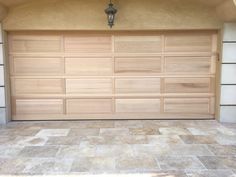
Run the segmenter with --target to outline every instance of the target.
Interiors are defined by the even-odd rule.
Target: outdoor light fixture
[[[117,13],[117,9],[114,8],[112,3],[111,0],[110,1],[110,2],[107,9],[105,9],[105,13],[107,14],[108,24],[110,27],[111,29],[113,25],[114,25],[115,15]]]

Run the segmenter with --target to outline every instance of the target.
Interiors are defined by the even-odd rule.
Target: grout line
[[[236,86],[236,84],[220,84],[223,86]]]
[[[230,65],[236,64],[236,63],[221,63],[224,64],[232,64]]]
[[[219,106],[236,106],[236,104],[222,104]]]
[[[236,45],[236,41],[222,41],[222,43],[235,43]]]

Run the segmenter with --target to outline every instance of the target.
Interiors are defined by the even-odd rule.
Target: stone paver
[[[153,177],[164,177],[168,176],[179,177],[236,177],[236,124],[221,124],[214,120],[198,121],[176,120],[106,120],[108,121],[97,120],[95,121],[56,121],[12,122],[5,126],[0,126],[0,176],[13,175],[24,175],[28,176],[41,175],[57,175],[61,176],[83,174],[109,174],[135,174],[149,174]]]

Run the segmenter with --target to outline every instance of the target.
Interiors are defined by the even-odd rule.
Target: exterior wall
[[[228,23],[224,25],[223,46],[222,66],[221,83],[221,100],[220,121],[223,122],[232,122],[236,123],[236,76],[235,78],[236,72],[236,23]]]
[[[1,23],[0,26],[0,124],[5,124],[6,122],[6,109],[5,92],[5,82],[4,71],[5,67],[4,64],[4,60],[3,43],[3,39],[2,35],[3,36],[1,27]]]
[[[168,29],[172,30],[177,29],[220,29],[223,25],[216,12],[215,7],[206,6],[199,1],[187,0],[167,0],[169,1],[161,0],[114,0],[115,5],[118,9],[117,16],[113,30],[157,30]],[[64,0],[41,0],[39,1],[32,1],[28,3],[11,7],[7,16],[3,22],[4,29],[7,30],[109,30],[106,17],[104,10],[107,6],[108,2],[107,0],[72,0],[68,1]]]

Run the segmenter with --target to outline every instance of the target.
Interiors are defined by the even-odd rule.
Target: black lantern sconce
[[[111,29],[113,25],[114,25],[115,15],[117,13],[117,9],[114,8],[112,3],[111,0],[110,1],[110,2],[107,9],[105,9],[105,13],[107,14],[108,24],[110,27]]]

